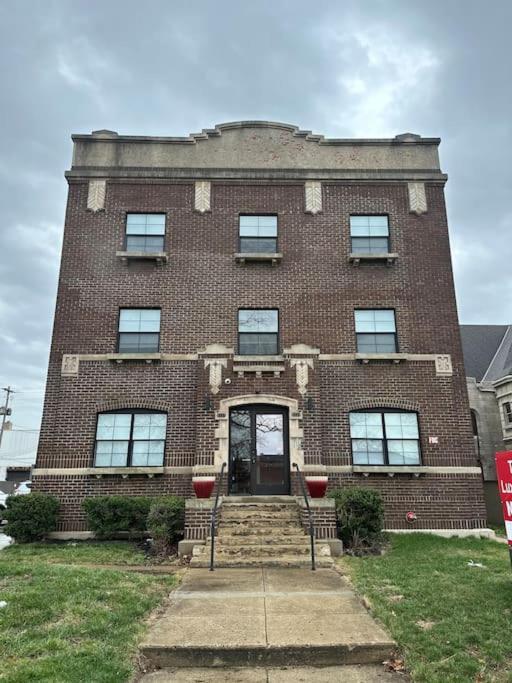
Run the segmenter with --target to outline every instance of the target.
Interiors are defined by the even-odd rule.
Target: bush
[[[334,491],[329,494],[335,501],[339,527],[339,534],[346,547],[354,552],[360,552],[375,549],[382,542],[382,531],[384,520],[384,509],[381,495],[377,490],[355,487],[354,488],[340,489]]]
[[[183,534],[185,505],[184,499],[176,496],[170,496],[153,501],[147,519],[147,528],[153,540],[153,547],[156,554],[167,554],[170,548],[178,539]]]
[[[5,533],[19,543],[27,543],[41,540],[49,533],[56,530],[59,507],[59,502],[57,498],[51,495],[35,492],[26,495],[8,496],[6,503],[6,509],[3,514],[3,518],[7,520],[7,524],[4,529]]]
[[[142,535],[146,530],[146,522],[149,511],[154,498],[145,496],[106,495],[87,498],[83,501],[82,506],[86,514],[88,527],[99,539],[115,538],[119,533],[127,533],[130,538]]]

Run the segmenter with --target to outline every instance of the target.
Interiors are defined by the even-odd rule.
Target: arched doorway
[[[254,403],[230,407],[229,413],[229,495],[286,495],[290,493],[289,414],[287,406]]]

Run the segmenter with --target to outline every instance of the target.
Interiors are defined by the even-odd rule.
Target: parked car
[[[6,508],[6,501],[9,494],[0,490],[0,511]]]
[[[26,495],[31,493],[31,482],[29,479],[28,481],[24,481],[19,484],[16,488],[14,492],[14,495]]]

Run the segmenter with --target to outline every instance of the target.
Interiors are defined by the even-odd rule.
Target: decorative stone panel
[[[321,182],[317,181],[305,181],[305,209],[306,213],[316,214],[322,211],[322,189]]]
[[[211,183],[207,181],[195,181],[195,202],[194,206],[195,210],[201,213],[209,212],[211,209]]]
[[[290,361],[290,366],[296,368],[296,380],[299,393],[303,396],[306,395],[309,378],[309,373],[308,368],[314,369],[313,359],[309,358],[304,358],[298,359],[293,357]]]
[[[408,183],[409,207],[410,212],[419,215],[427,212],[427,202],[425,188],[425,184],[421,182],[412,182]]]
[[[106,180],[90,180],[89,182],[87,202],[87,209],[93,212],[97,212],[105,209],[106,185]]]
[[[204,358],[204,367],[209,367],[209,383],[212,394],[216,394],[219,392],[222,381],[222,368],[227,368],[227,360],[224,358]]]
[[[61,376],[66,377],[77,377],[79,373],[79,363],[80,359],[79,355],[64,354],[62,359],[61,372]]]
[[[439,354],[435,356],[435,362],[436,374],[439,376],[453,376],[453,370],[451,358],[450,354]]]

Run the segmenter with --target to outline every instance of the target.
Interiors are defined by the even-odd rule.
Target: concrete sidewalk
[[[142,653],[157,667],[187,668],[192,667],[262,667],[263,671],[255,672],[253,677],[234,679],[253,681],[269,667],[310,666],[337,666],[343,664],[379,664],[389,657],[395,644],[367,612],[346,581],[333,570],[279,569],[260,568],[256,569],[218,569],[213,573],[200,569],[187,570],[180,588],[172,594],[163,614],[154,621],[141,647]],[[292,680],[280,672],[271,678],[267,672],[265,680]],[[197,678],[189,680],[222,680],[213,678]],[[176,675],[173,681],[187,680]]]

